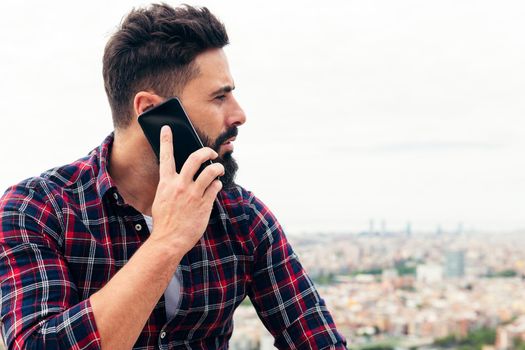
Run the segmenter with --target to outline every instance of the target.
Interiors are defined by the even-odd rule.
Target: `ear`
[[[133,103],[135,118],[147,110],[159,104],[165,100],[164,98],[151,92],[147,91],[140,91],[135,95]]]

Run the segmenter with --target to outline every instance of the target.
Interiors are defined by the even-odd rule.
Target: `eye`
[[[224,101],[226,99],[226,95],[218,95],[220,96],[216,96],[215,99],[220,101]]]

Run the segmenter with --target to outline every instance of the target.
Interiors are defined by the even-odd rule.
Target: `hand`
[[[201,164],[208,160],[217,158],[218,154],[210,148],[206,147],[192,153],[182,167],[180,174],[177,173],[173,153],[172,133],[169,126],[163,126],[161,130],[160,143],[160,153],[159,182],[152,206],[152,214],[154,226],[151,238],[170,244],[183,254],[187,253],[197,242],[203,234],[208,223],[214,201],[223,184],[216,177],[224,175],[224,168],[222,164],[216,163],[209,165],[203,170],[195,181],[193,179]]]

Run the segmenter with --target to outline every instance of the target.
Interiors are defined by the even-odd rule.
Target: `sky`
[[[383,222],[388,230],[403,230],[410,221],[413,230],[454,230],[461,224],[465,229],[506,231],[525,228],[523,201],[525,194],[525,98],[525,1],[454,0],[272,1],[187,1],[189,4],[208,6],[225,24],[232,42],[226,49],[236,86],[235,94],[248,116],[247,123],[240,128],[234,154],[240,165],[237,181],[268,204],[288,233],[364,231],[373,219],[377,228]],[[0,26],[0,93],[2,112],[0,119],[0,189],[86,155],[112,131],[111,116],[103,88],[101,59],[105,43],[122,18],[133,7],[146,3],[133,1],[55,1],[52,6],[39,1],[4,1]]]

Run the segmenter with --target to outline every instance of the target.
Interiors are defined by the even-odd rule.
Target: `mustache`
[[[220,147],[223,143],[229,139],[238,135],[238,128],[235,126],[233,126],[217,137],[217,138],[212,148],[216,151],[218,151]]]

